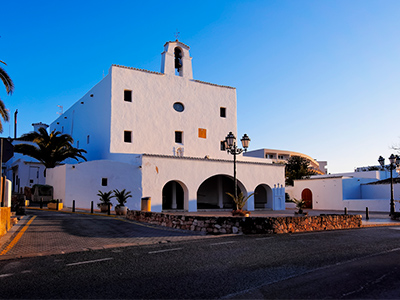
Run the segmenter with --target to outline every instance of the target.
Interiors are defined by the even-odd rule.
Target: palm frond
[[[53,168],[63,163],[67,158],[72,158],[78,161],[81,159],[87,161],[83,153],[88,153],[83,149],[78,149],[72,146],[73,142],[73,138],[67,134],[61,134],[61,132],[53,130],[49,135],[45,128],[41,128],[36,132],[32,132],[22,135],[18,140],[32,143],[36,145],[32,147],[25,147],[20,146],[29,144],[19,144],[16,151],[24,154],[35,158],[42,162],[48,168]]]
[[[11,95],[14,90],[14,86],[13,82],[5,70],[1,67],[0,68],[0,78],[5,86],[7,93]],[[0,60],[0,62],[6,65],[6,63]]]

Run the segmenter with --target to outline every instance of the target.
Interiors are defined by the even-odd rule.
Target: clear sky
[[[67,109],[107,74],[111,63],[160,72],[161,56],[165,42],[175,39],[174,34],[178,30],[180,34],[179,40],[191,47],[194,79],[237,87],[238,115],[238,135],[248,134],[251,139],[250,150],[265,148],[288,150],[304,153],[319,160],[327,160],[330,173],[350,171],[359,166],[376,165],[379,154],[387,158],[392,153],[391,146],[400,143],[399,123],[400,95],[400,1],[396,0],[324,0],[206,1],[100,1],[71,0],[65,1],[27,1],[14,0],[3,2],[0,8],[0,59],[8,63],[5,68],[15,83],[15,91],[12,96],[7,96],[4,87],[0,87],[0,95],[10,112],[11,122],[4,125],[3,136],[14,136],[13,113],[18,109],[18,136],[32,130],[31,124],[38,122],[51,123],[58,115],[60,105]]]

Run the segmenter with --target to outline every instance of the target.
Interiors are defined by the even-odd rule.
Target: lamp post
[[[389,168],[390,172],[390,180],[391,193],[390,204],[390,214],[388,215],[394,215],[395,210],[394,199],[393,177],[392,171],[394,170],[399,163],[399,157],[392,154],[391,155],[389,158],[390,164],[388,168]],[[381,155],[378,160],[379,164],[380,162],[381,167],[385,168],[385,160]]]
[[[237,198],[237,188],[236,167],[236,155],[243,153],[241,152],[246,152],[249,145],[250,139],[247,135],[248,134],[244,134],[241,140],[242,146],[244,148],[238,148],[236,144],[236,138],[232,132],[229,132],[225,139],[225,143],[227,152],[228,153],[232,154],[234,157],[234,195],[236,200]]]

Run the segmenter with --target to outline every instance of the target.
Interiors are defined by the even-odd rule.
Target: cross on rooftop
[[[174,35],[176,39],[177,41],[180,36],[179,35],[180,33],[177,29],[176,32]]]

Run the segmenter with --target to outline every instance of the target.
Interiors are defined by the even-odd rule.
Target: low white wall
[[[338,177],[334,178],[328,178],[299,180],[295,180],[294,186],[286,189],[291,198],[301,199],[301,192],[306,188],[311,190],[313,197],[313,209],[326,210],[344,210],[345,206],[350,211],[365,211],[367,206],[371,212],[389,212],[390,208],[390,184],[368,185],[363,183],[373,180],[366,178],[347,178]],[[400,184],[394,184],[394,196],[395,200],[400,200]],[[395,207],[399,207],[400,204],[395,202]]]
[[[361,185],[361,198],[364,199],[390,199],[390,184],[374,184],[368,185],[365,184]],[[394,199],[396,200],[400,200],[400,184],[395,184],[393,185],[394,193]]]
[[[85,208],[89,209],[93,200],[95,210],[99,202],[98,191],[107,192],[116,189],[120,190],[125,189],[131,192],[132,198],[129,198],[126,205],[129,209],[140,209],[140,200],[142,196],[141,185],[141,170],[138,165],[134,165],[112,161],[100,160],[71,165],[66,165],[60,166],[54,169],[51,176],[46,183],[54,186],[55,198],[62,199],[65,207],[72,207],[72,202],[74,199],[76,208]],[[107,186],[102,186],[102,178],[107,178]],[[118,203],[113,197],[112,202],[114,206]],[[63,185],[63,175],[65,179]],[[62,189],[65,185],[65,190]],[[64,192],[64,197],[61,196]]]
[[[339,210],[343,209],[342,198],[343,193],[342,186],[342,177],[337,177],[335,178],[329,178],[297,180],[294,181],[294,186],[289,190],[289,194],[291,198],[302,199],[301,195],[303,190],[307,188],[311,190],[312,194],[313,209],[325,210]]]
[[[360,199],[344,200],[343,203],[343,210],[345,206],[349,211],[365,211],[367,206],[370,212],[390,212],[390,198],[386,198],[388,199]],[[399,203],[395,203],[395,211],[398,211],[399,207]]]
[[[66,172],[66,166],[68,165],[61,165],[54,168],[46,170],[46,184],[49,185],[53,186],[53,198],[62,200],[65,204],[66,194],[65,196]]]

